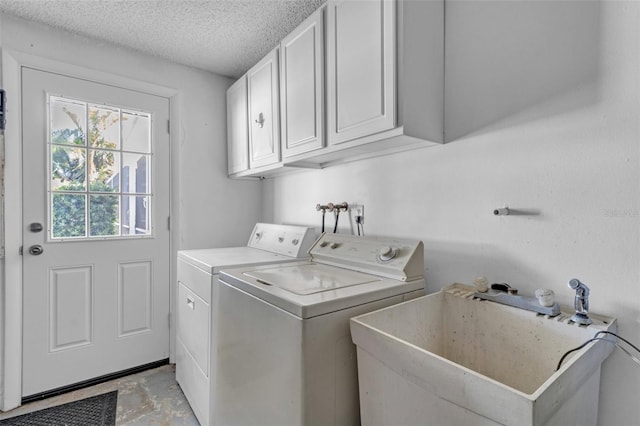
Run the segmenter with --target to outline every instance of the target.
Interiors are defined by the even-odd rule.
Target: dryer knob
[[[299,241],[298,239],[294,239],[293,238],[292,243],[294,246],[298,245]]]
[[[320,247],[324,247],[323,248],[327,246],[329,243],[326,241],[324,241],[320,243]]]
[[[340,245],[337,242],[333,242],[334,243],[331,243],[330,247],[331,249],[335,249]]]
[[[378,256],[380,260],[385,262],[390,260],[396,257],[398,251],[394,248],[389,246],[383,246],[379,251]]]

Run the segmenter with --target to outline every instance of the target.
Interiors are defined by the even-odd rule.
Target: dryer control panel
[[[383,237],[361,237],[345,234],[332,234],[324,233],[311,248],[309,252],[313,261],[404,281],[409,280],[420,279],[424,277],[424,250],[422,241]]]
[[[306,258],[309,249],[315,240],[316,235],[314,229],[309,227],[290,225],[282,225],[266,223],[257,223],[252,232],[247,246],[296,258]]]

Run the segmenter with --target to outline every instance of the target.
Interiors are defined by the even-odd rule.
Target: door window
[[[151,114],[107,105],[98,105],[89,102],[49,95],[49,130],[48,134],[49,170],[49,236],[51,240],[81,239],[146,236],[152,236],[151,215],[152,194],[151,181],[151,146]]]

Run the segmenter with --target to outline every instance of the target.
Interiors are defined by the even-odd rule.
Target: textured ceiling
[[[239,77],[274,47],[287,34],[326,0],[34,0],[0,0],[0,12],[43,23],[75,33],[133,49],[176,62],[232,77]]]

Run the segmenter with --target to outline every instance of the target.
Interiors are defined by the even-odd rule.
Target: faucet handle
[[[509,292],[510,288],[511,290],[512,288],[509,284],[505,283],[495,283],[491,285],[491,289],[505,292]]]
[[[541,306],[549,307],[553,306],[555,302],[554,297],[555,296],[553,291],[549,289],[537,289],[534,294]]]
[[[474,284],[476,291],[483,293],[486,293],[488,290],[488,281],[485,277],[481,276],[474,278]]]

